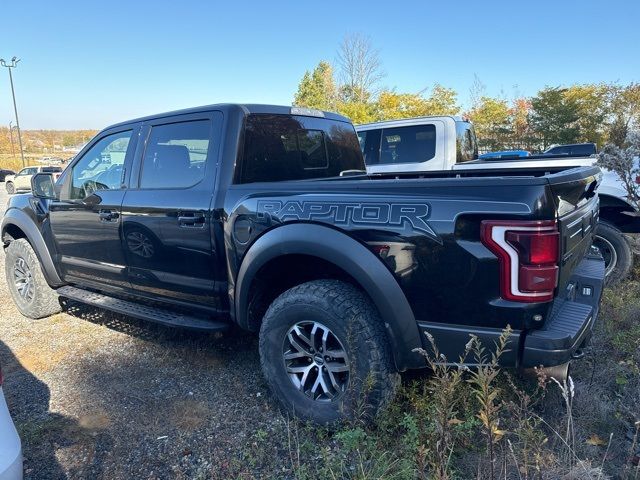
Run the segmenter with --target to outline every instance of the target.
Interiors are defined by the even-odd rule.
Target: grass
[[[563,384],[543,378],[523,379],[497,365],[500,352],[492,354],[475,339],[471,340],[466,354],[482,366],[469,372],[463,367],[444,367],[434,362],[439,355],[435,344],[430,352],[424,352],[433,370],[432,374],[405,380],[396,400],[372,425],[357,421],[333,431],[302,424],[292,420],[288,422],[286,438],[269,439],[285,445],[289,461],[285,478],[310,479],[318,478],[341,479],[527,479],[640,479],[640,469],[638,465],[640,417],[640,271],[633,278],[605,292],[600,319],[586,357],[572,366],[571,378]]]

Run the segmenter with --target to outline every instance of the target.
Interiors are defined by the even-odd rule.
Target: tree
[[[379,96],[375,106],[375,115],[377,120],[387,120],[421,116],[425,115],[427,107],[425,98],[418,94],[401,94],[390,91],[382,91]]]
[[[445,87],[437,83],[433,88],[429,96],[426,100],[426,111],[425,115],[457,115],[461,109],[457,102],[457,92],[453,89]]]
[[[640,209],[640,185],[636,182],[640,176],[640,168],[639,164],[640,150],[640,131],[633,131],[628,135],[624,146],[620,147],[611,143],[604,146],[598,155],[598,160],[597,165],[601,167],[615,172],[619,177],[625,187],[627,193],[628,199],[634,201]]]
[[[337,91],[334,80],[333,68],[327,61],[321,61],[312,72],[306,71],[302,79],[299,84],[298,89],[294,97],[294,104],[298,106],[313,108],[323,110],[330,110],[335,111],[337,107]]]
[[[339,76],[341,84],[340,91],[343,102],[355,102],[361,104],[366,104],[377,94],[377,86],[384,75],[379,57],[379,52],[374,49],[370,39],[360,34],[352,34],[344,37],[337,54],[337,63],[340,69]]]
[[[576,122],[579,133],[577,141],[582,142],[592,142],[603,146],[607,133],[606,122],[608,114],[610,110],[609,103],[609,94],[610,86],[603,84],[585,84],[583,85],[574,85],[567,88],[565,94],[567,101],[575,103],[577,108],[578,118]]]
[[[363,103],[355,101],[349,102],[338,102],[338,113],[347,117],[355,124],[359,124],[368,123],[376,120],[376,117],[373,104],[367,103]]]
[[[611,86],[609,89],[612,119],[609,128],[608,136],[610,142],[619,147],[622,147],[626,140],[629,130],[633,128],[640,128],[640,83],[632,83],[625,87],[617,86]]]
[[[476,106],[468,113],[469,119],[473,122],[476,133],[478,137],[480,146],[492,150],[499,150],[504,148],[505,143],[509,142],[512,131],[511,118],[511,110],[506,100],[484,96],[476,101]]]
[[[548,87],[538,92],[531,100],[530,123],[534,132],[538,134],[542,140],[544,149],[551,144],[558,143],[564,144],[577,142],[580,134],[577,122],[579,117],[579,107],[575,98],[566,95],[567,88]]]
[[[470,88],[469,93],[471,105],[472,110],[476,108],[480,103],[482,98],[486,96],[486,87],[484,84],[476,74],[474,74],[474,80]]]

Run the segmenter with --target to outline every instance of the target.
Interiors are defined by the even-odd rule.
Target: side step
[[[70,286],[63,286],[56,290],[60,296],[86,304],[140,319],[175,327],[209,332],[227,330],[230,326],[226,323],[183,314],[167,309],[141,304]]]

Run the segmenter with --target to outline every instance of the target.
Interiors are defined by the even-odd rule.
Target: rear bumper
[[[541,329],[518,330],[514,329],[506,340],[506,349],[500,359],[500,364],[504,366],[526,368],[541,366],[550,367],[564,364],[573,359],[581,356],[581,349],[589,343],[598,314],[600,301],[604,285],[604,261],[599,253],[588,253],[575,269],[568,282],[566,290],[560,293],[551,306],[549,315]],[[486,349],[493,350],[504,330],[498,328],[428,322],[418,322],[421,332],[433,336],[440,353],[446,357],[448,363],[458,362],[471,335],[475,335]],[[423,339],[424,349],[431,351],[425,335]],[[467,357],[464,363],[473,363],[475,359]]]
[[[581,356],[581,349],[588,344],[598,315],[600,301],[604,284],[604,262],[599,254],[589,253],[575,270],[562,297],[556,299],[552,308],[551,313],[543,328],[521,333],[524,337],[523,346],[519,365],[524,368],[539,366],[552,366],[564,364],[572,359]]]

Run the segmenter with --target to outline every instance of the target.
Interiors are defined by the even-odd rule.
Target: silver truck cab
[[[384,121],[356,126],[361,147],[364,155],[368,173],[414,172],[448,170],[456,163],[477,159],[477,143],[472,124],[458,116],[432,116],[407,119]]]

